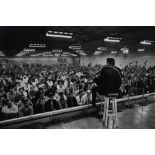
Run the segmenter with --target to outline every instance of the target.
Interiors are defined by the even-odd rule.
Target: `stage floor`
[[[143,104],[143,106],[136,104],[135,105],[124,109],[119,112],[118,113],[118,128],[121,129],[155,129],[155,98],[153,99],[146,102],[148,103]],[[70,120],[59,123],[53,124],[46,126],[46,129],[104,129],[108,128],[112,129],[113,127],[112,119],[110,118],[108,127],[105,128],[103,123],[102,118],[97,118],[97,117],[93,115],[94,116],[88,116],[80,118],[77,118],[73,120]]]

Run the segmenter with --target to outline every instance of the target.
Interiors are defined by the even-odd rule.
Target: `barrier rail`
[[[90,104],[88,105],[86,105],[75,107],[64,109],[48,112],[43,113],[39,114],[36,114],[28,116],[16,118],[8,120],[1,121],[0,124],[0,128],[19,128],[26,125],[30,125],[30,124],[38,122],[41,123],[46,123],[50,122],[54,119],[59,119],[64,117],[68,117],[76,115],[79,115],[87,111],[88,113],[88,107],[89,109],[89,113],[95,111],[95,108]],[[146,98],[155,95],[155,93],[149,93],[151,94],[147,94],[135,96],[123,98],[117,100],[117,104],[118,103],[129,101],[132,101]],[[101,102],[97,103],[97,106],[100,106],[101,104]],[[105,103],[104,101],[103,104]]]

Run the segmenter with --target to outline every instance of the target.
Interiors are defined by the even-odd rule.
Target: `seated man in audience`
[[[3,94],[6,94],[4,86],[1,86],[0,84],[0,96],[3,96]]]
[[[58,101],[61,106],[63,109],[68,107],[66,101],[67,99],[63,92],[60,92],[59,95],[60,97]]]
[[[50,77],[47,81],[47,83],[48,87],[52,87],[53,86],[53,82],[51,78]]]
[[[21,89],[20,87],[18,93],[17,91],[17,96],[16,97],[18,101],[22,99],[24,96],[23,91],[24,93],[24,90],[22,86]]]
[[[84,105],[88,103],[88,101],[87,94],[83,92],[80,90],[78,96],[77,94],[76,98],[78,105]]]
[[[15,102],[16,95],[13,90],[12,87],[9,92],[8,91],[7,96],[8,100],[12,101],[10,102]]]
[[[20,105],[19,112],[19,117],[21,117],[31,115],[33,114],[33,108],[32,104],[30,100],[27,99],[29,98],[24,98],[22,103],[24,104],[21,106]]]
[[[28,95],[30,99],[34,98],[38,90],[38,88],[36,91],[35,87],[37,86],[32,85],[30,88],[30,90],[28,94]]]
[[[24,89],[28,94],[30,91],[31,85],[27,83],[25,83],[24,88]]]
[[[66,86],[65,92],[66,96],[68,96],[71,89],[72,89],[69,81]]]
[[[45,96],[49,97],[49,98],[54,94],[56,93],[57,89],[54,85],[52,87],[48,87],[46,91],[45,92]]]
[[[58,104],[57,101],[56,102],[52,97],[51,95],[51,99],[50,97],[45,103],[45,112],[49,112],[54,110],[55,101],[56,103],[57,104]]]
[[[1,94],[0,99],[0,120],[3,120],[4,118],[4,116],[2,112],[2,108],[7,104],[7,95],[5,94]]]
[[[2,111],[3,114],[5,119],[10,119],[18,116],[18,106],[17,106],[12,102],[8,100],[7,99],[6,105],[3,106]]]
[[[54,91],[52,95],[51,93],[49,98],[45,103],[45,112],[56,110],[62,109],[62,107],[60,103],[55,99],[55,94]]]
[[[48,98],[44,96],[44,93],[42,88],[41,87],[36,95],[36,100],[35,109],[36,111],[34,112],[39,113],[43,113],[45,110],[45,103],[48,99]]]
[[[67,104],[68,108],[73,107],[79,106],[78,105],[77,101],[74,95],[72,90],[71,90],[68,97],[67,98]]]
[[[65,87],[63,83],[64,83],[62,80],[58,82],[60,83],[57,84],[57,91],[60,92],[65,92]]]

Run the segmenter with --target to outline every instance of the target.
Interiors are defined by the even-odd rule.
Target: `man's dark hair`
[[[115,59],[113,58],[107,58],[107,64],[114,66],[115,64]]]

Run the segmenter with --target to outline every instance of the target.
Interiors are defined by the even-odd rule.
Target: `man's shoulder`
[[[110,66],[106,65],[105,67],[104,65],[101,71],[101,73],[105,72],[111,69],[116,71],[120,74],[122,75],[122,72],[120,68],[116,66]]]
[[[102,67],[101,72],[102,72],[108,69],[108,66],[106,65]]]
[[[101,72],[106,71],[110,69],[115,69],[116,70],[117,69],[118,70],[116,66],[112,66],[106,65],[102,67]]]
[[[114,68],[120,71],[122,70],[119,68],[120,67],[115,66],[113,66]]]
[[[104,65],[102,68],[102,69],[107,68],[108,68],[108,65]]]
[[[118,67],[116,66],[109,66],[107,65],[102,68],[103,69],[110,69],[108,68],[120,71],[122,70]]]

